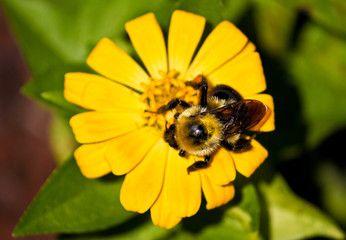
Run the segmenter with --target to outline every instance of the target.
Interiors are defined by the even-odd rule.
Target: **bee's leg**
[[[175,139],[175,133],[176,129],[175,124],[171,124],[169,128],[167,128],[167,124],[165,128],[166,128],[164,132],[164,141],[168,143],[171,147],[178,150],[179,148],[179,147]]]
[[[179,152],[179,156],[184,157],[186,156],[186,151],[181,149]]]
[[[175,113],[174,118],[177,119],[178,119],[178,118],[180,115],[180,113]]]
[[[237,153],[244,152],[249,150],[252,148],[251,143],[252,138],[248,138],[250,139],[244,137],[240,137],[236,142],[232,143],[230,141],[226,140],[221,141],[221,146],[227,150],[229,151],[233,151]]]
[[[199,169],[203,169],[208,167],[209,166],[210,156],[209,154],[207,157],[206,155],[204,161],[196,161],[195,163],[188,167],[187,172],[188,170],[188,174],[193,171],[195,171]]]
[[[237,91],[230,87],[226,85],[217,85],[214,89],[212,95],[212,96],[216,96],[218,99],[231,100],[238,102],[239,101],[243,99],[242,97]]]
[[[172,100],[165,105],[161,106],[157,111],[156,113],[160,114],[166,112],[175,108],[179,105],[185,109],[186,108],[190,107],[190,104],[185,101],[181,100],[177,98],[176,98]]]
[[[208,84],[206,78],[202,75],[198,75],[193,81],[189,81],[185,83],[187,86],[191,86],[195,89],[200,89],[201,93],[200,94],[200,103],[199,103],[202,108],[208,107],[207,106],[207,98]]]

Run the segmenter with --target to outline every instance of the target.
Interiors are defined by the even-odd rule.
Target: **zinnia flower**
[[[87,64],[100,75],[85,73],[68,73],[65,77],[65,99],[90,111],[73,116],[70,122],[77,141],[82,144],[75,152],[75,158],[83,174],[89,178],[97,178],[111,172],[116,175],[126,175],[120,193],[120,200],[125,209],[142,213],[150,209],[153,224],[172,229],[183,218],[195,215],[200,206],[202,190],[207,202],[207,210],[224,204],[232,199],[235,191],[232,182],[235,178],[237,171],[248,178],[268,155],[266,150],[256,139],[251,141],[252,149],[241,153],[237,153],[220,148],[215,154],[209,167],[188,173],[186,169],[196,161],[196,157],[180,157],[177,150],[170,147],[162,138],[166,122],[172,117],[171,110],[166,115],[151,113],[174,98],[180,98],[190,103],[198,104],[197,91],[185,85],[185,81],[190,81],[200,74],[205,76],[210,87],[220,84],[229,85],[241,94],[244,99],[254,99],[263,102],[269,109],[264,119],[251,130],[260,131],[274,131],[273,99],[270,95],[261,93],[267,88],[259,55],[254,46],[241,31],[228,21],[221,22],[209,35],[201,46],[194,58],[193,57],[204,31],[205,17],[178,10],[173,13],[170,24],[167,50],[163,34],[153,14],[149,13],[126,23],[125,28],[136,51],[145,67],[146,71],[127,54],[109,39],[103,37],[87,58]]]

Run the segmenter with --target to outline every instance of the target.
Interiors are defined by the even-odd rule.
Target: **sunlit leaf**
[[[53,66],[41,73],[36,75],[30,82],[23,86],[22,91],[26,95],[31,97],[34,99],[49,105],[55,108],[62,115],[66,118],[70,118],[73,114],[79,113],[83,111],[83,109],[74,105],[70,103],[65,100],[63,95],[64,81],[64,77],[65,73],[73,71],[80,71],[87,70],[86,67],[78,66]]]
[[[236,239],[240,240],[259,239],[259,212],[260,214],[259,204],[256,191],[253,185],[249,184],[242,189],[241,195],[242,199],[240,203],[236,206],[229,208],[225,213],[220,223],[213,226],[207,227],[200,235],[200,239]]]
[[[49,138],[50,142],[50,146],[53,154],[54,154],[54,158],[57,163],[60,164],[67,160],[71,153],[77,146],[77,145],[70,127],[68,124],[68,119],[64,118],[61,117],[56,114],[52,114],[49,128],[50,132]]]
[[[80,113],[84,111],[83,109],[77,106],[70,103],[64,98],[62,90],[58,90],[56,91],[46,91],[41,93],[41,96],[43,100],[47,102],[64,111],[68,114],[72,116],[72,115]]]
[[[337,226],[333,220],[311,204],[295,195],[289,188],[287,184],[281,176],[276,176],[270,184],[261,184],[260,189],[268,209],[269,221],[269,229],[270,239],[281,240],[286,240],[301,239],[318,236],[339,239],[343,239],[345,236],[341,229]]]
[[[124,210],[119,200],[119,193],[122,180],[120,177],[109,176],[99,179],[86,179],[81,173],[74,159],[70,159],[53,173],[25,213],[14,231],[14,236],[20,236],[33,234],[54,233],[76,233],[92,231],[103,229],[120,224],[134,216],[134,213]]]

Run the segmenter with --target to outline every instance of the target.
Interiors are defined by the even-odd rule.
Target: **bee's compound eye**
[[[190,134],[189,135],[197,140],[197,142],[204,141],[202,140],[207,140],[208,135],[204,125],[202,124],[190,124],[189,127]]]

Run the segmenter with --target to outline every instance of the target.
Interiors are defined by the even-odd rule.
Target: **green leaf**
[[[64,98],[63,92],[62,90],[58,90],[56,91],[46,91],[41,93],[41,97],[47,102],[63,110],[71,115],[74,115],[82,112],[85,111],[85,110],[69,102]]]
[[[129,239],[134,240],[139,240],[162,239],[167,239],[169,235],[171,235],[172,231],[156,226],[151,222],[149,214],[143,214],[145,215],[140,215],[123,224],[105,231],[101,232],[87,234],[69,235],[63,235],[59,237],[59,240],[125,240]]]
[[[255,22],[258,40],[260,44],[266,51],[268,53],[274,56],[282,56],[288,49],[292,39],[293,30],[295,23],[296,15],[295,11],[284,6],[275,1],[271,0],[261,0],[259,1],[255,1],[255,9],[254,13],[256,21]]]
[[[34,234],[55,233],[78,233],[99,230],[120,224],[128,220],[133,217],[135,213],[124,210],[119,200],[119,194],[122,181],[120,177],[109,176],[99,179],[86,179],[81,173],[74,159],[70,159],[53,173],[29,207],[17,226],[14,232],[14,236],[21,236]]]
[[[59,111],[61,115],[65,116],[65,118],[69,118],[73,115],[85,111],[81,108],[71,103],[67,102],[64,98],[63,94],[64,82],[64,75],[69,72],[80,71],[86,72],[89,71],[86,67],[80,66],[64,66],[61,65],[57,66],[53,66],[40,74],[38,74],[28,83],[22,88],[22,92],[27,95],[39,101],[49,105],[53,107]]]
[[[223,0],[223,6],[222,11],[224,19],[228,20],[232,22],[237,22],[239,19],[245,12],[251,4],[249,2],[253,0],[232,1],[234,0]]]
[[[346,73],[345,69],[346,61],[346,42],[330,34],[324,30],[314,25],[310,24],[305,27],[305,31],[302,33],[298,50],[292,54],[288,62],[288,68],[298,88],[302,102],[303,112],[307,127],[307,142],[310,147],[318,145],[322,140],[330,135],[337,130],[346,126],[346,80]]]
[[[323,207],[327,209],[344,228],[346,228],[346,210],[345,206],[346,192],[346,168],[340,168],[329,159],[327,159],[320,163],[317,167],[316,175],[316,179],[318,182],[318,186],[321,191],[321,195]]]
[[[61,239],[68,240],[90,240],[141,239],[145,240],[158,239],[180,239],[184,240],[191,239],[211,240],[218,239],[226,239],[251,240],[260,239],[259,232],[259,204],[256,191],[252,184],[248,184],[242,189],[241,196],[241,201],[232,207],[226,206],[212,210],[201,209],[196,215],[190,218],[183,219],[182,223],[170,230],[166,230],[156,226],[152,223],[148,216],[140,216],[124,224],[108,230],[92,234],[72,235],[66,235],[61,237]]]
[[[341,229],[337,226],[333,220],[309,203],[295,195],[289,188],[287,184],[281,176],[276,176],[270,184],[264,183],[260,185],[260,190],[267,206],[269,218],[269,229],[270,239],[277,240],[285,240],[302,239],[310,237],[318,237],[316,236],[327,237],[337,239],[343,239],[345,236]]]
[[[289,1],[283,0],[270,0],[280,3],[284,7],[288,8],[294,11],[304,11],[312,21],[319,25],[319,26],[336,35],[345,38],[346,36],[346,25],[344,24],[346,21],[346,2],[341,0],[305,0],[293,0]]]
[[[228,239],[230,238],[240,240],[259,239],[259,217],[260,211],[258,199],[256,191],[252,184],[249,184],[242,188],[242,192],[241,194],[242,198],[239,204],[228,209],[225,212],[221,222],[218,224],[208,227],[199,235],[200,239]]]
[[[311,17],[319,24],[335,34],[341,36],[346,37],[346,25],[344,24],[346,21],[346,2],[338,0],[331,0],[327,1],[323,0],[315,0],[310,2],[311,6],[307,6],[311,8]]]
[[[149,11],[156,11],[161,8],[171,5],[170,1],[160,0],[152,0],[149,5],[146,0],[130,0],[126,1],[118,0],[113,1],[107,0],[103,1],[91,0],[76,0],[72,1],[66,0],[55,1],[37,0],[30,1],[16,0],[3,0],[5,11],[16,33],[25,56],[34,75],[48,68],[53,64],[63,63],[84,63],[87,56],[94,45],[103,37],[109,37],[113,39],[123,38],[125,34],[124,26],[125,22]]]
[[[221,1],[222,0],[182,0],[178,6],[177,8],[183,10],[187,11],[204,16],[207,20],[210,23],[214,26],[216,25],[223,20],[221,12],[223,12],[223,5]]]
[[[63,118],[56,114],[51,114],[51,117],[49,129],[50,134],[49,135],[50,148],[54,156],[55,161],[59,165],[68,159],[72,152],[77,146],[71,127],[69,125],[69,119]]]

